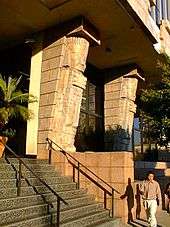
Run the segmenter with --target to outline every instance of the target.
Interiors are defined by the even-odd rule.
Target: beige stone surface
[[[170,55],[170,22],[167,20],[163,20],[161,21],[160,32],[161,48],[161,52],[165,52],[166,54]]]
[[[86,39],[79,37],[64,37],[51,43],[47,45],[48,42],[45,42],[46,47],[43,49],[42,62],[42,69],[40,94],[39,122],[39,132],[38,141],[42,142],[44,136],[44,144],[45,142],[45,137],[48,136],[61,146],[66,149],[71,151],[75,151],[74,143],[74,139],[79,119],[80,108],[83,90],[86,84],[86,79],[83,74],[84,70],[86,66],[86,60],[88,52],[89,43]]]
[[[41,73],[41,83],[48,82],[48,81],[57,80],[55,79],[59,78],[60,70],[60,68],[55,68],[57,69],[53,69],[49,71],[45,71]]]
[[[88,152],[82,153],[77,152],[70,154],[75,158],[104,180],[111,185],[121,193],[121,195],[124,194],[128,181],[130,177],[133,184],[134,178],[134,172],[133,170],[134,166],[133,161],[133,157],[132,153],[128,152],[103,152],[99,153],[93,152]],[[53,156],[52,161],[56,168],[56,169],[60,169],[61,172],[66,175],[72,176],[72,172],[73,170],[72,166],[68,163],[66,158],[61,153],[53,152]],[[103,201],[103,194],[102,190],[97,188],[95,185],[82,175],[80,175],[81,188],[87,188],[89,193],[95,195],[97,201]],[[127,221],[127,204],[126,200],[120,200],[120,194],[115,193],[115,201],[114,205],[115,209],[115,215],[121,217],[125,221]],[[98,179],[89,172],[82,167],[83,170],[91,176],[98,182],[101,183],[101,180]],[[107,201],[108,207],[111,206],[111,198],[107,195]],[[106,184],[105,186],[109,191],[109,188]]]
[[[31,155],[37,155],[38,151],[37,144],[39,121],[39,112],[40,92],[40,88],[41,74],[42,54],[42,39],[41,34],[38,38],[37,36],[37,42],[34,46],[33,51],[32,49],[31,65],[30,74],[29,93],[35,96],[37,100],[37,102],[29,103],[29,108],[33,113],[34,114],[33,118],[29,121],[27,123],[26,145],[26,154]]]
[[[56,95],[56,100],[60,108],[55,108],[54,113],[54,118],[51,124],[53,129],[53,130],[50,134],[50,136],[53,140],[61,145],[65,149],[75,151],[74,144],[74,139],[76,131],[78,124],[80,108],[82,96],[82,93],[86,83],[86,79],[82,73],[84,72],[86,62],[85,61],[87,56],[88,50],[88,42],[82,38],[74,38],[70,38],[66,39],[66,46],[67,46],[63,62],[63,67],[60,71],[60,79],[57,85],[56,91],[58,89],[57,97]]]
[[[132,8],[137,14],[143,22],[144,24],[152,35],[157,41],[158,43],[160,40],[160,32],[158,27],[155,22],[152,18],[149,13],[149,0],[142,1],[140,0],[128,0],[128,1]]]
[[[129,141],[128,139],[131,134],[133,125],[134,114],[136,111],[136,105],[135,103],[138,80],[140,77],[138,73],[138,70],[134,68],[135,69],[127,69],[127,73],[125,70],[123,77],[122,74],[113,77],[109,82],[105,84],[105,95],[104,102],[105,124],[106,136],[105,134],[106,149],[110,150],[119,148],[127,151]],[[108,139],[108,135],[112,133],[117,133],[117,141],[113,141]],[[116,131],[118,126],[121,131]],[[120,137],[118,133],[123,133]],[[113,135],[111,136],[109,137],[113,139]],[[115,95],[116,92],[116,97]]]

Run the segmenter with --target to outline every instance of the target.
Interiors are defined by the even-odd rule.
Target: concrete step
[[[29,162],[27,165],[31,170],[36,171],[43,171],[43,172],[47,170],[48,171],[54,171],[58,172],[55,170],[55,167],[51,165],[47,164],[38,164],[40,163],[36,164],[38,163],[33,164],[29,164]],[[21,165],[22,171],[28,171],[28,169],[23,165]],[[14,164],[15,167],[18,171],[19,167],[19,164]]]
[[[77,198],[72,198],[68,200],[65,201],[69,204],[67,205],[63,204],[62,202],[61,207],[62,210],[66,210],[74,208],[79,207],[86,205],[94,204],[95,202],[94,197],[93,195],[89,196],[90,195],[84,195],[84,196],[82,195],[81,197]]]
[[[58,172],[54,170],[52,171],[44,170],[42,171],[38,171],[34,170],[34,173],[41,178],[42,177],[54,177],[61,176]],[[16,178],[16,171],[12,170],[7,170],[9,169],[2,171],[0,171],[0,179],[3,179]],[[35,177],[29,170],[27,171],[22,171],[23,178],[24,177],[33,177],[31,178]]]
[[[81,206],[82,207],[77,207],[72,209],[64,210],[66,211],[61,211],[61,215],[60,222],[62,223],[67,222],[73,219],[77,220],[79,217],[89,215],[91,214],[100,212],[104,211],[102,204],[96,203],[92,203],[94,204],[89,204]],[[54,223],[56,219],[56,213],[54,213],[53,220]]]
[[[42,179],[48,184],[55,184],[68,183],[72,182],[72,178],[70,177],[65,176],[67,177],[56,176],[58,177],[41,177],[41,179]],[[16,179],[11,178],[9,179],[1,179],[0,182],[0,188],[3,188],[16,187]],[[34,186],[39,186],[43,184],[38,180],[38,179],[34,177],[35,178],[27,178],[27,181],[24,179],[21,180],[21,186],[28,186],[28,184],[30,184]]]
[[[18,197],[15,195],[16,197],[4,199],[0,199],[0,211],[10,210],[13,209],[25,207],[30,206],[41,204],[45,204],[45,201],[50,201],[48,202],[56,201],[56,196],[50,193],[46,194],[44,194],[43,197],[40,195],[34,195],[22,197]],[[74,202],[74,199],[78,199],[78,201],[81,197],[81,199],[86,198],[87,195],[85,190],[71,190],[73,191],[60,192],[59,195],[61,195],[63,199],[67,200],[70,204]],[[82,202],[81,200],[80,203]]]
[[[122,218],[112,218],[108,217],[107,219],[102,220],[97,223],[93,224],[95,225],[91,225],[88,227],[127,227],[127,225],[122,222],[121,219]]]
[[[37,217],[33,218],[32,218],[25,220],[24,220],[17,222],[14,223],[1,225],[1,227],[44,227],[46,226],[51,227],[50,223],[51,217],[50,215],[44,215],[42,216]]]
[[[95,225],[95,223],[97,223],[101,221],[103,221],[103,220],[108,218],[109,212],[107,210],[103,210],[101,211],[92,213],[88,215],[82,216],[84,215],[80,216],[79,217],[79,218],[70,220],[64,223],[61,222],[60,226],[63,227],[78,227],[82,226],[83,227],[88,226]]]
[[[15,180],[16,176],[16,173],[15,172],[11,170],[12,171],[6,170],[2,171],[0,171],[0,179],[5,179],[14,178]]]
[[[57,171],[53,170],[54,171],[46,170],[41,171],[35,170],[34,169],[34,173],[41,178],[42,177],[55,177],[59,176],[59,173]],[[23,171],[22,173],[23,177],[34,177],[34,176],[29,170],[27,171]]]
[[[44,163],[26,163],[30,169],[35,170],[43,170],[43,171],[47,169],[48,169],[49,172],[50,170],[53,171],[55,170],[55,167],[52,165],[51,165]],[[0,170],[2,171],[6,170],[7,172],[7,170],[11,171],[9,170],[13,171],[13,168],[14,167],[18,170],[19,168],[19,164],[14,162],[15,163],[10,164],[4,163],[0,163]],[[23,165],[21,165],[23,171],[27,170],[27,168]],[[14,166],[12,167],[12,164],[13,165]]]
[[[22,175],[28,179],[22,179],[21,184],[21,196],[17,198],[16,179],[16,171],[2,159],[0,161],[0,227],[35,227],[51,226],[51,220],[54,224],[56,222],[57,198],[43,185],[24,167],[22,169]],[[61,203],[61,213],[60,220],[61,222],[60,227],[102,226],[114,226],[119,223],[118,219],[111,219],[109,216],[109,210],[104,210],[102,204],[95,202],[94,197],[87,195],[87,190],[76,190],[76,183],[72,182],[72,177],[65,177],[55,170],[54,166],[48,165],[48,160],[23,159],[35,173],[49,185],[55,191],[64,199],[68,202],[69,205],[65,205]],[[10,157],[10,161],[18,170],[18,160]],[[52,203],[53,207],[49,206],[48,203]],[[38,194],[42,192],[42,195]]]
[[[54,217],[54,222],[56,219],[57,202],[54,202],[53,205],[54,207],[52,208],[45,204],[39,205],[30,206],[21,208],[13,209],[5,211],[1,211],[0,216],[0,226],[7,223],[12,223],[23,220],[28,219],[33,217],[37,217],[43,215],[48,214],[52,212]],[[78,202],[75,206],[75,201],[72,205],[74,206],[72,209],[71,205],[66,209],[64,205],[65,210],[63,212],[63,207],[61,207],[61,221],[67,221],[70,217],[75,218],[77,218],[80,214],[83,215],[90,214],[90,213],[95,211],[96,212],[103,210],[102,205],[91,201],[86,197],[83,202],[83,205]],[[91,204],[87,204],[89,203],[89,200]]]
[[[17,195],[17,191],[16,187],[12,188],[6,188],[0,189],[0,199],[10,198],[18,196]]]
[[[48,206],[46,205],[35,205],[37,206],[33,206],[27,207],[14,209],[6,211],[1,211],[0,214],[0,226],[7,224],[14,223],[18,221],[19,221],[31,218],[37,217],[39,216],[48,214]]]
[[[49,193],[50,191],[47,187],[43,186],[35,186],[35,188],[34,188],[31,186],[24,186],[26,187],[21,187],[21,196],[35,195],[35,194],[39,193],[46,194],[44,193]],[[75,183],[69,182],[71,183],[65,183],[49,185],[52,189],[57,192],[66,191],[75,190],[76,188],[76,183]],[[15,187],[13,188],[4,188],[0,189],[0,199],[7,198],[16,197],[17,193],[17,188]]]
[[[34,158],[36,159],[30,158],[21,158],[25,163],[30,164],[48,164],[48,160],[46,159],[38,159]],[[18,163],[18,159],[16,158],[8,158],[11,163]],[[0,158],[0,163],[7,163],[7,162],[3,157],[1,160]]]
[[[21,187],[21,194],[22,196],[27,195],[31,195],[36,193],[37,195],[36,191],[43,194],[44,193],[49,193],[50,191],[47,187],[43,186],[35,186],[36,190],[35,192],[34,188],[30,186],[25,186],[27,187]],[[57,184],[49,185],[54,191],[58,192],[62,191],[75,190],[76,188],[76,183],[71,182],[69,183],[65,183]]]

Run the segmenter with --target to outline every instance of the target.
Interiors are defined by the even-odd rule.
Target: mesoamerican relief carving
[[[54,117],[51,123],[52,133],[51,131],[50,137],[55,141],[61,146],[68,151],[75,151],[74,143],[74,139],[76,131],[78,125],[80,109],[83,91],[86,85],[86,79],[83,73],[85,69],[86,65],[86,61],[89,47],[89,43],[86,39],[77,37],[69,37],[65,39],[64,48],[64,54],[59,78],[58,83],[56,87],[56,99],[55,112]]]

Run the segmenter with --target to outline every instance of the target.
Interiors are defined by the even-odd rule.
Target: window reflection
[[[82,99],[80,116],[79,120],[79,124],[75,141],[75,145],[77,149],[77,151],[98,151],[103,150],[103,85],[95,83],[94,81],[92,82],[88,80],[87,83],[86,88],[83,93],[83,97]]]

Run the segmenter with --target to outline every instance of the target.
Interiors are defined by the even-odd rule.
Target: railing
[[[47,139],[49,155],[49,164],[51,164],[52,158],[52,151],[60,151],[67,159],[69,164],[70,163],[72,165],[73,169],[73,182],[76,182],[77,184],[77,187],[79,190],[80,186],[80,173],[93,183],[99,188],[103,191],[104,203],[104,208],[107,209],[107,195],[111,196],[111,203],[110,216],[113,217],[115,212],[114,209],[114,194],[115,192],[119,194],[121,193],[118,191],[98,176],[88,168],[80,162],[69,153],[68,153],[64,150],[58,145],[50,139],[48,137]],[[53,143],[57,148],[58,146],[59,150],[58,150],[53,147]],[[77,182],[76,181],[76,171],[74,170],[77,170]],[[103,183],[102,184],[98,182],[99,181]],[[97,181],[96,182],[96,178],[99,180]]]
[[[35,173],[20,157],[16,154],[15,153],[9,146],[4,144],[4,145],[9,152],[16,158],[18,159],[19,163],[19,170],[16,170],[15,166],[13,165],[7,157],[6,155],[5,158],[8,164],[11,164],[12,168],[16,171],[17,185],[17,196],[20,196],[21,194],[21,182],[22,178],[27,179],[22,176],[22,165],[32,173],[32,175],[36,177],[39,181],[40,182],[51,192],[57,197],[57,214],[56,227],[59,227],[60,219],[60,210],[61,202],[62,202],[66,205],[68,205],[68,203],[55,192],[50,186]],[[48,205],[50,205],[53,209],[53,205],[52,203],[48,203]],[[45,197],[40,193],[43,199]],[[36,187],[29,184],[31,186],[34,188]],[[52,222],[52,217],[51,220]],[[25,180],[27,181],[29,180]]]
[[[162,20],[170,20],[170,4],[169,0],[156,0],[156,4],[151,6],[151,10],[150,13],[152,17],[159,27],[159,24],[160,26]]]

